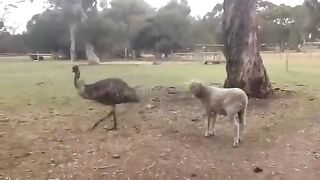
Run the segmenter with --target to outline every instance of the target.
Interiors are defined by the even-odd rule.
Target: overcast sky
[[[28,1],[24,3],[21,3],[18,8],[14,10],[10,16],[10,20],[7,25],[18,27],[17,33],[24,31],[26,27],[27,22],[31,19],[31,17],[35,14],[41,13],[45,8],[45,4],[46,0],[35,0],[32,4]],[[222,0],[188,0],[190,6],[192,11],[191,14],[194,16],[198,16],[198,15],[202,16],[208,12],[212,10],[216,3],[220,3],[224,1]],[[268,0],[276,4],[285,4],[293,6],[300,4],[302,4],[304,0]],[[158,8],[166,4],[166,3],[171,0],[144,0],[146,1],[152,6],[156,8]],[[6,1],[11,1],[9,0],[3,0]]]

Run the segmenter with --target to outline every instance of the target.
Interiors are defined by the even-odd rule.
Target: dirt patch
[[[122,105],[117,109],[120,130],[107,133],[103,126],[111,125],[111,121],[101,125],[94,131],[88,131],[96,120],[106,114],[105,107],[90,104],[90,108],[77,113],[67,107],[63,111],[54,109],[40,109],[15,115],[8,112],[3,112],[0,117],[0,179],[238,179],[320,179],[320,161],[319,157],[320,149],[320,120],[313,111],[319,103],[316,99],[311,101],[307,98],[294,95],[285,95],[283,92],[268,100],[251,99],[249,105],[248,120],[248,126],[244,141],[238,149],[232,148],[232,125],[225,117],[219,117],[217,124],[217,137],[205,138],[204,133],[205,126],[204,113],[198,101],[179,88],[156,87],[151,89],[138,91],[144,101],[138,104]],[[263,171],[254,172],[257,167]]]

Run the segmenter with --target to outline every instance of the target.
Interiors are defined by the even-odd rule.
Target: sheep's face
[[[194,97],[200,98],[202,96],[203,92],[203,87],[202,83],[198,82],[193,82],[193,84],[192,82],[190,86],[189,89],[190,87],[190,92],[196,96]]]

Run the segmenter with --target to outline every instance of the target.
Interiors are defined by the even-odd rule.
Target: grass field
[[[108,179],[259,179],[320,179],[320,164],[318,158],[320,151],[320,122],[318,109],[320,93],[320,55],[314,54],[311,59],[305,54],[289,54],[289,73],[285,69],[285,55],[281,60],[279,54],[264,54],[263,58],[274,87],[279,87],[296,91],[296,94],[281,93],[269,100],[252,100],[249,105],[248,120],[248,132],[244,142],[238,150],[232,149],[232,126],[226,121],[218,122],[218,137],[211,139],[203,137],[204,127],[203,112],[199,103],[188,94],[185,82],[196,79],[209,83],[223,83],[225,76],[225,65],[204,65],[200,63],[150,65],[120,65],[80,66],[83,79],[88,83],[108,77],[120,77],[133,86],[139,86],[139,94],[144,98],[140,104],[120,106],[119,113],[120,131],[106,133],[102,126],[93,132],[87,132],[88,128],[108,110],[106,107],[81,99],[77,94],[73,85],[73,74],[70,68],[77,63],[63,62],[32,62],[28,60],[0,59],[0,179]],[[179,93],[168,96],[166,89],[169,85],[178,87]],[[264,169],[264,173],[256,174],[251,170],[256,165]],[[164,86],[161,90],[149,91],[154,86]],[[112,158],[115,154],[120,155],[120,159]],[[153,104],[154,108],[145,108],[149,104]]]
[[[51,105],[60,106],[62,102],[78,99],[73,86],[73,74],[71,71],[72,64],[67,62],[40,62],[18,61],[11,60],[9,61],[0,61],[0,76],[1,80],[0,99],[4,107],[12,107],[16,108],[28,104]],[[133,86],[140,85],[144,87],[150,87],[159,85],[166,86],[185,86],[184,82],[196,79],[211,83],[223,83],[226,76],[225,69],[225,65],[211,65],[205,66],[200,63],[184,64],[154,66],[150,65],[112,65],[90,66],[81,66],[82,76],[88,83],[97,80],[110,77],[118,77],[123,79]],[[280,86],[287,85],[293,86],[297,84],[301,84],[308,85],[311,89],[320,89],[320,83],[319,79],[320,75],[320,56],[315,56],[311,59],[307,59],[305,54],[295,54],[291,55],[289,65],[289,72],[285,72],[285,63],[284,56],[281,60],[279,55],[270,54],[264,56],[265,63],[272,82],[276,83]]]

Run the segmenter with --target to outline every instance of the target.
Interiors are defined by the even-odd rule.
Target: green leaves
[[[318,38],[320,38],[320,33],[319,29],[320,25],[320,2],[317,0],[305,0],[305,3],[304,3],[308,10],[309,19],[307,27],[307,32],[311,35],[310,40],[313,41]]]
[[[145,24],[133,39],[132,44],[133,48],[140,49],[151,50],[155,50],[159,52],[166,53],[180,49],[185,45],[188,44],[188,40],[190,39],[186,34],[190,32],[189,30],[191,27],[190,7],[184,2],[179,3],[176,1],[170,1],[168,4],[158,10],[155,15],[147,20]]]

